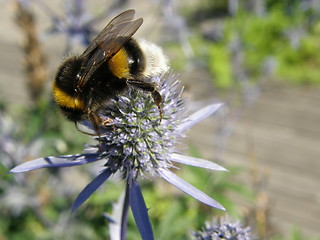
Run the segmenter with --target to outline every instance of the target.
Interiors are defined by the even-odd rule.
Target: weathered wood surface
[[[268,175],[265,189],[270,202],[272,223],[280,231],[287,232],[295,226],[299,226],[305,236],[319,236],[320,216],[320,95],[320,88],[286,87],[272,83],[268,83],[253,106],[245,108],[241,111],[240,115],[230,126],[230,135],[227,139],[221,156],[222,164],[232,164],[244,166],[247,171],[239,178],[245,183],[249,182],[250,175],[249,171],[253,166],[257,167],[257,173],[267,171]],[[201,123],[190,132],[191,142],[199,148],[204,157],[214,159],[217,152],[213,143],[220,140],[214,134],[217,123],[213,118]]]

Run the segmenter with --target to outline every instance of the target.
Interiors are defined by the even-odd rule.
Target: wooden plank
[[[284,95],[278,94],[280,95],[272,95],[268,97],[263,96],[259,99],[254,107],[248,111],[247,116],[252,119],[259,121],[267,122],[282,126],[291,127],[301,131],[302,130],[313,132],[320,133],[319,121],[315,121],[315,119],[320,119],[320,110],[319,106],[320,98],[316,97],[312,97],[290,98],[286,101],[283,99]]]
[[[255,162],[260,169],[269,169],[271,174],[266,190],[274,205],[271,209],[272,218],[275,225],[280,227],[284,231],[288,231],[295,225],[299,226],[305,236],[316,236],[320,222],[320,197],[319,193],[320,171],[320,163],[319,159],[320,153],[320,108],[317,107],[319,102],[320,96],[318,91],[301,91],[294,89],[277,89],[273,91],[265,91],[260,99],[256,102],[255,106],[242,112],[242,116],[233,119],[227,118],[227,123],[230,127],[230,135],[227,139],[223,153],[223,163],[241,165],[248,170]],[[191,140],[192,144],[199,148],[204,157],[212,159],[218,153],[213,142],[221,140],[216,134],[217,126],[217,120],[211,119],[202,122],[190,131]],[[250,183],[247,172],[236,177],[245,184]]]
[[[0,42],[1,56],[2,61],[0,61],[0,86],[1,88],[0,92],[2,100],[9,104],[21,104],[25,105],[28,100],[28,95],[26,89],[26,85],[24,77],[22,71],[21,49],[13,44],[3,43],[5,42]]]
[[[319,215],[320,217],[319,200],[319,193],[313,190],[318,188],[318,182],[316,182],[312,179],[307,179],[305,175],[298,176],[293,176],[290,172],[286,172],[279,168],[274,168],[274,166],[259,165],[259,171],[268,168],[270,169],[270,176],[268,180],[267,188],[263,190],[267,192],[271,205],[271,214],[273,222],[277,227],[281,223],[286,224],[286,228],[281,228],[283,232],[288,230],[295,225],[300,227],[307,236],[315,236],[320,222]],[[226,159],[234,164],[238,162],[242,162],[244,163],[248,162],[248,157],[237,152],[228,151],[224,154]],[[236,176],[237,181],[241,182],[249,187],[251,182],[247,183],[250,176],[249,171],[245,171],[240,175]],[[241,206],[248,206],[248,203],[244,203],[244,201],[240,201]],[[233,200],[238,203],[239,196],[234,196]]]

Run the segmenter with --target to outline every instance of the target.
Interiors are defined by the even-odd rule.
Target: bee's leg
[[[113,119],[109,118],[104,120],[100,119],[101,121],[101,125],[104,126],[108,126],[113,125],[112,122],[113,124]]]
[[[160,123],[162,119],[162,111],[161,104],[163,100],[161,95],[156,89],[155,84],[149,83],[142,80],[136,79],[127,79],[127,83],[132,86],[136,88],[140,89],[144,91],[150,92],[153,99],[159,110],[160,119]]]
[[[98,136],[99,135],[100,137],[100,126],[108,126],[112,125],[113,121],[114,120],[110,118],[104,119],[99,116],[96,115],[93,111],[89,111],[88,116],[89,119],[91,123],[92,123],[95,130]]]
[[[100,128],[101,124],[101,120],[103,120],[95,114],[94,111],[90,110],[88,112],[88,118],[90,122],[91,122],[96,133],[99,139],[99,151],[102,151],[102,145],[101,132]]]
[[[111,126],[112,127],[112,131],[115,132],[115,124],[113,124],[113,119],[109,118],[107,119],[102,120],[104,119],[100,119],[101,121],[101,126]]]
[[[161,94],[156,90],[154,89],[151,93],[153,99],[158,108],[160,117],[160,123],[162,120],[162,114],[163,114],[161,106],[162,100],[163,102]]]
[[[102,119],[100,116],[96,115],[94,111],[93,110],[89,110],[91,111],[88,111],[88,118],[89,120],[92,124],[97,136],[98,136],[99,140],[99,149],[101,152],[102,148],[102,144],[101,131],[101,127],[104,126],[110,126],[114,127],[112,123],[113,123],[113,119],[109,118],[105,119]]]

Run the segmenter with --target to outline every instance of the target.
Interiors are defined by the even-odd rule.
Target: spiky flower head
[[[157,169],[162,168],[166,169],[172,167],[170,160],[172,153],[176,150],[175,146],[178,140],[181,136],[182,132],[176,131],[180,123],[186,120],[186,111],[181,96],[182,91],[179,87],[179,82],[173,76],[167,81],[160,81],[161,77],[157,77],[152,80],[157,82],[161,87],[159,91],[163,99],[162,118],[161,122],[159,111],[150,94],[130,88],[126,95],[122,95],[112,102],[110,107],[103,109],[100,113],[101,117],[113,120],[111,124],[104,128],[103,134],[100,138],[101,143],[94,148],[95,152],[107,160],[106,164],[113,172],[120,171],[126,179],[130,176],[136,179],[148,172],[152,176],[156,175]]]
[[[194,232],[193,235],[195,237],[194,240],[219,240],[223,239],[228,240],[252,240],[256,239],[254,235],[251,231],[251,227],[245,227],[241,225],[239,221],[235,221],[230,218],[231,217],[226,216],[225,217],[221,217],[219,218],[215,217],[211,222],[207,222],[205,226],[206,227],[203,227],[202,231]]]

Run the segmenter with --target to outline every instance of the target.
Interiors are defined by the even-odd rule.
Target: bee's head
[[[83,99],[79,95],[76,89],[78,84],[79,79],[77,76],[79,73],[82,63],[82,59],[75,57],[68,57],[62,64],[59,68],[57,72],[55,80],[53,86],[53,92],[54,98],[60,108],[66,112],[77,112],[71,116],[76,115],[78,119],[80,116],[83,112],[85,106]],[[70,119],[76,119],[76,117],[67,117]]]
[[[67,94],[73,97],[76,93],[76,88],[79,80],[78,75],[81,67],[82,61],[80,58],[73,56],[66,59],[64,61],[60,66],[57,72],[55,80],[55,87],[56,87],[63,91]]]

